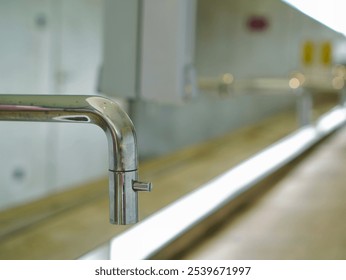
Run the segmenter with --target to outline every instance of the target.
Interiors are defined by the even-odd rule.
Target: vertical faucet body
[[[138,222],[138,191],[151,191],[151,183],[146,183],[138,182],[138,168],[137,147],[135,131],[133,124],[127,114],[122,110],[118,104],[111,100],[101,96],[79,95],[10,95],[0,95],[0,120],[5,121],[22,121],[55,122],[88,123],[94,124],[103,129],[106,134],[108,140],[109,162],[109,187],[110,209],[110,222],[114,224],[131,224]]]

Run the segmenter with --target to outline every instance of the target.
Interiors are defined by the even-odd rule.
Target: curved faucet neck
[[[136,136],[134,127],[130,119],[117,103],[107,98],[99,96],[79,95],[0,95],[0,120],[9,121],[63,122],[82,123],[91,123],[97,125],[103,129],[107,136],[108,141],[110,181],[109,179],[110,197],[110,223],[123,224],[135,223],[138,219],[137,200],[137,191],[144,190],[140,188],[136,189],[138,164]],[[151,186],[149,182],[144,189],[150,192]]]

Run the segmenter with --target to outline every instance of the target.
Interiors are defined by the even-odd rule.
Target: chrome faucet
[[[108,140],[109,162],[109,190],[110,212],[110,222],[113,224],[120,224],[124,225],[138,222],[138,191],[151,191],[151,183],[138,182],[138,166],[136,136],[133,124],[127,114],[122,110],[118,104],[111,100],[100,96],[74,95],[0,95],[0,120],[5,121],[26,121],[49,122],[90,123],[97,125],[103,129],[106,134]]]

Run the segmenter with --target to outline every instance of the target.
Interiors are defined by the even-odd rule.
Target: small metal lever
[[[133,190],[136,191],[145,191],[150,192],[152,189],[152,183],[150,182],[144,182],[134,181],[133,184]]]

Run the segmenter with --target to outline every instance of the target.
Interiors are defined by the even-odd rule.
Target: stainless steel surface
[[[339,76],[316,76],[307,76],[300,73],[296,73],[292,74],[292,77],[282,78],[264,78],[266,77],[247,79],[235,79],[232,74],[226,73],[219,77],[207,77],[199,78],[198,83],[198,89],[206,91],[216,91],[220,93],[224,93],[249,94],[249,89],[252,94],[253,90],[257,94],[261,93],[272,94],[277,94],[281,92],[288,94],[290,94],[292,89],[295,90],[299,88],[303,88],[311,91],[311,93],[316,93],[325,91],[332,92],[338,92],[344,88],[344,78]]]
[[[109,189],[110,211],[110,222],[117,224],[119,220],[123,224],[130,224],[138,221],[138,197],[137,193],[133,188],[133,184],[137,179],[138,175],[136,170],[132,171],[120,172],[109,171]]]
[[[136,181],[133,185],[133,189],[136,191],[151,191],[152,188],[152,184],[147,182],[141,182]]]
[[[206,91],[216,91],[220,94],[248,94],[247,90],[256,90],[257,93],[264,90],[269,94],[277,94],[277,91],[283,91],[290,92],[291,88],[289,84],[289,78],[268,78],[246,79],[235,79],[233,75],[229,73],[226,73],[219,77],[200,78],[198,81],[198,89]]]
[[[299,126],[303,127],[312,123],[312,114],[313,102],[312,93],[310,90],[302,88],[298,88],[296,91],[297,95],[297,110]]]
[[[109,179],[110,201],[110,222],[116,224],[129,224],[138,222],[138,216],[137,193],[134,184],[137,179],[137,165],[138,167],[136,136],[134,127],[128,115],[122,110],[118,104],[111,100],[101,96],[67,95],[0,95],[0,120],[5,121],[21,121],[54,122],[89,123],[94,124],[103,129],[106,134],[108,141],[110,181]]]

